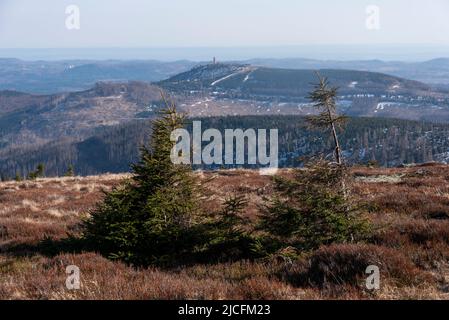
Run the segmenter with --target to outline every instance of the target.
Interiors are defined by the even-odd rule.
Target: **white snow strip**
[[[219,83],[232,77],[237,75],[241,73],[241,71],[234,73],[226,76],[220,79],[215,81],[212,84],[211,82],[211,86],[214,86]]]
[[[255,68],[250,72],[248,73],[243,81],[243,82],[247,82],[250,78],[250,76],[251,76],[253,72],[254,72],[259,68]]]
[[[356,81],[351,82],[348,86],[348,87],[353,88],[355,88],[358,84],[358,82]]]
[[[240,74],[247,72],[251,70],[254,71],[252,68],[244,68],[232,74],[226,76],[211,83],[211,86],[214,86],[223,81]],[[251,72],[247,75],[248,78],[251,73]]]

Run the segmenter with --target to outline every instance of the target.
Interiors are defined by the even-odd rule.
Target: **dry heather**
[[[47,238],[62,239],[71,234],[79,233],[78,223],[103,196],[103,191],[109,190],[127,175],[107,175],[88,177],[38,179],[34,181],[0,183],[0,299],[411,299],[449,299],[449,166],[431,165],[403,169],[380,169],[354,168],[352,172],[356,178],[353,192],[369,209],[369,216],[375,227],[372,237],[365,244],[346,244],[323,247],[292,262],[272,260],[183,267],[169,270],[132,268],[119,262],[112,262],[95,253],[49,253],[40,249],[39,243]],[[235,192],[247,195],[250,202],[247,212],[249,218],[256,220],[259,206],[272,191],[270,177],[259,175],[257,171],[219,171],[199,174],[206,193],[202,202],[206,210],[217,210],[225,196]],[[381,289],[373,292],[365,288],[365,270],[368,265],[378,265],[381,272]],[[77,265],[81,271],[81,289],[73,291],[66,289],[66,268],[70,265]],[[289,171],[284,171],[282,175],[289,175]]]

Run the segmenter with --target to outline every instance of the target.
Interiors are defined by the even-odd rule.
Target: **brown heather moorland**
[[[112,261],[93,252],[76,253],[71,251],[45,250],[44,243],[66,238],[68,234],[77,235],[80,231],[78,224],[103,197],[103,193],[119,183],[127,175],[107,175],[88,177],[47,178],[30,181],[0,183],[0,299],[449,299],[449,166],[429,164],[415,167],[389,169],[356,167],[351,170],[355,180],[352,193],[368,206],[367,216],[373,223],[373,233],[365,243],[324,246],[314,252],[304,253],[298,260],[288,261],[275,257],[261,261],[248,261],[207,265],[197,265],[166,269],[137,269],[119,262]],[[245,214],[255,223],[259,214],[259,207],[273,192],[271,177],[259,175],[258,171],[243,171],[198,172],[206,193],[202,202],[205,210],[216,211],[225,197],[234,193],[245,194],[250,202]],[[365,268],[370,265],[378,265],[381,273],[381,288],[377,291],[368,291],[365,287]],[[81,289],[72,291],[66,288],[66,268],[70,265],[77,265],[81,271]],[[291,171],[285,170],[281,175],[289,175]]]

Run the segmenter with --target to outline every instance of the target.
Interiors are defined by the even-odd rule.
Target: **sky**
[[[405,45],[439,47],[449,47],[449,0],[443,0],[279,0],[70,0],[0,0],[0,48],[144,48],[247,47],[338,46],[396,46]],[[65,12],[68,5],[75,5],[79,10],[79,28],[67,29],[67,20],[71,14]]]

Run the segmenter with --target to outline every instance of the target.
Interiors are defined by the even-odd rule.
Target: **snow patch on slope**
[[[212,86],[218,85],[217,84],[235,76],[249,72],[245,78],[243,82],[245,82],[250,79],[249,78],[251,74],[251,73],[255,71],[255,69],[250,67],[246,67],[231,74],[225,76],[211,83],[211,87]]]

